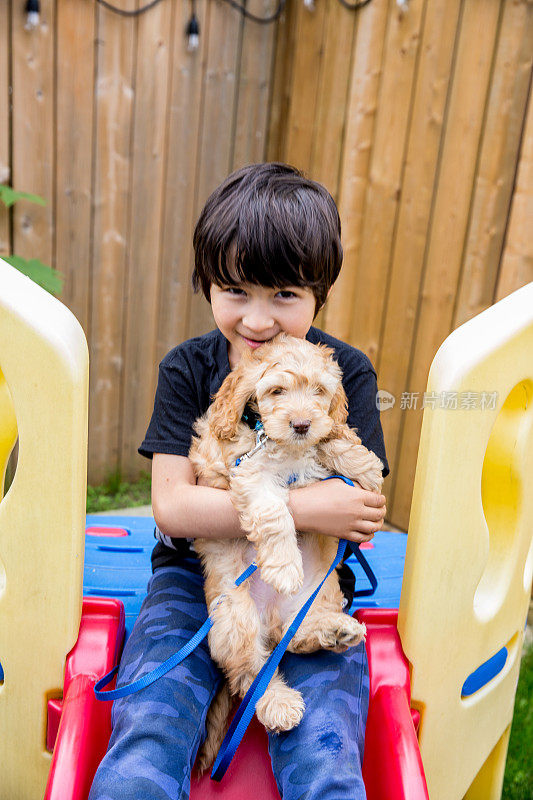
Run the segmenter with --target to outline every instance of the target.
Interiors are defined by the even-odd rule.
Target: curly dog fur
[[[209,485],[228,490],[247,537],[221,540],[195,539],[195,548],[204,565],[206,602],[214,623],[208,638],[212,657],[223,671],[227,681],[211,707],[207,721],[208,733],[197,763],[205,770],[213,761],[224,734],[232,696],[243,696],[295,615],[329,568],[339,541],[329,536],[297,532],[288,505],[288,479],[293,480],[291,488],[313,483],[333,473],[345,475],[369,490],[380,491],[382,483],[382,462],[364,446],[354,430],[347,425],[347,400],[342,385],[342,373],[329,348],[284,334],[246,354],[222,384],[206,414],[197,421],[190,456],[196,476]],[[366,633],[363,625],[341,611],[343,598],[335,570],[329,577],[289,646],[289,651],[305,653],[322,648],[340,652],[359,643]],[[300,693],[288,686],[277,670],[256,709],[257,717],[269,731],[278,732],[291,729],[299,723],[305,707]],[[241,419],[247,403],[259,414],[268,438],[264,447],[236,467],[236,460],[256,445],[256,435]],[[254,558],[260,569],[246,582],[235,588],[234,581]]]

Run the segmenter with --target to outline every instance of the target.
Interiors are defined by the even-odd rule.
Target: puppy
[[[196,538],[194,545],[204,567],[206,603],[214,623],[208,636],[211,654],[226,676],[226,683],[209,709],[207,738],[197,761],[200,771],[212,764],[224,735],[233,695],[242,698],[299,609],[325,575],[337,551],[338,539],[297,531],[288,506],[289,488],[301,487],[336,473],[349,477],[367,490],[380,491],[382,483],[382,464],[347,425],[347,400],[341,383],[342,373],[329,348],[284,334],[243,356],[235,369],[227,376],[206,414],[198,420],[189,456],[197,477],[205,484],[229,491],[247,538],[217,540]],[[323,648],[341,652],[364,639],[365,627],[342,611],[343,598],[335,570],[328,578],[287,650],[304,654]],[[270,732],[290,730],[299,723],[305,708],[300,692],[287,686],[278,670],[255,708],[257,717]],[[246,407],[261,419],[263,430],[259,437],[242,418]],[[238,588],[234,584],[237,577],[254,559],[260,569]]]

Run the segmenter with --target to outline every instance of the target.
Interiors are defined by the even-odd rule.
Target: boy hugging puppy
[[[330,347],[342,371],[342,384],[348,400],[348,424],[388,471],[376,397],[376,374],[366,354],[311,326],[341,269],[340,219],[333,199],[323,186],[304,177],[297,169],[281,163],[250,164],[230,175],[208,198],[194,231],[195,266],[192,283],[210,302],[217,329],[176,346],[161,361],[153,414],[139,453],[152,459],[152,501],[158,540],[152,555],[153,573],[141,612],[123,652],[117,685],[136,679],[176,652],[207,618],[201,566],[191,543],[192,539],[234,539],[245,536],[228,491],[197,483],[189,455],[194,422],[207,411],[214,395],[244,354],[283,333]],[[282,800],[360,800],[366,796],[361,773],[368,694],[368,670],[363,642],[341,653],[323,650],[308,654],[286,653],[281,664],[287,683],[301,693],[307,709],[298,727],[269,737],[269,753]],[[97,772],[89,799],[189,798],[191,769],[205,734],[205,717],[222,678],[204,641],[182,664],[141,692],[115,701],[110,746]],[[381,528],[385,514],[385,496],[332,479],[289,490],[289,507],[297,530],[365,543]],[[348,607],[352,602],[354,577],[345,564],[338,574]]]

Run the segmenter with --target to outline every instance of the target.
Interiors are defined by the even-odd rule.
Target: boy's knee
[[[341,754],[344,748],[342,739],[338,732],[334,730],[332,725],[327,724],[316,731],[316,739],[315,739],[317,750],[322,751],[329,755],[334,756]]]

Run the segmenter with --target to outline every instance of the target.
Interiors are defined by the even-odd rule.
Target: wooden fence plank
[[[421,41],[420,58],[406,158],[390,278],[386,287],[387,301],[377,367],[380,387],[396,397],[395,406],[383,412],[381,416],[388,457],[391,467],[396,461],[401,421],[404,415],[414,412],[400,409],[402,392],[407,391],[412,345],[416,329],[417,309],[438,159],[460,10],[462,0],[437,0],[428,4]],[[393,469],[385,485],[386,495],[392,491],[396,475]],[[389,518],[394,510],[389,500]]]
[[[528,226],[531,215],[532,112],[525,123],[532,42],[531,4],[523,0],[411,0],[402,14],[395,0],[375,0],[354,14],[334,0],[317,0],[314,13],[291,0],[277,23],[263,27],[247,21],[220,0],[196,0],[201,29],[199,52],[187,53],[184,32],[191,4],[165,1],[137,20],[123,19],[89,0],[43,0],[38,30],[25,32],[24,3],[0,2],[0,179],[13,178],[13,187],[45,196],[47,208],[20,202],[13,211],[14,242],[10,242],[10,215],[0,208],[0,253],[10,250],[57,265],[68,274],[64,297],[87,329],[91,356],[89,476],[94,483],[122,464],[126,475],[147,467],[135,453],[152,409],[157,360],[175,343],[214,326],[208,303],[191,294],[192,230],[206,197],[233,168],[265,158],[291,161],[327,186],[338,201],[343,226],[344,268],[318,324],[365,349],[374,360],[381,386],[396,396],[396,406],[381,415],[393,477],[386,484],[390,520],[401,526],[407,524],[420,424],[420,412],[401,409],[401,392],[423,392],[430,360],[449,331],[473,313],[533,278],[533,261]],[[248,0],[247,9],[271,14],[275,0]],[[137,8],[143,0],[120,0],[122,8]]]
[[[357,17],[361,11],[349,10],[336,0],[328,0],[326,10],[323,63],[319,81],[313,146],[310,171],[311,177],[325,185],[335,199],[338,199],[341,161],[352,56]]]
[[[94,86],[94,30],[95,10],[92,4],[84,2],[74,3],[69,0],[57,0],[57,70],[56,145],[59,156],[56,163],[55,236],[55,266],[65,277],[62,299],[76,316],[88,335],[90,297],[90,261],[91,239],[93,106]]]
[[[268,117],[268,133],[266,147],[266,158],[270,161],[283,161],[286,148],[287,130],[285,122],[288,117],[291,99],[292,71],[296,46],[296,31],[295,18],[297,11],[297,3],[289,2],[285,6],[284,10],[276,24],[276,32],[274,50],[274,61],[271,81],[272,85]]]
[[[272,72],[272,63],[276,26],[276,22],[261,24],[245,18],[243,26],[241,56],[238,80],[238,93],[236,109],[236,120],[231,171],[247,164],[262,162],[265,158],[268,117],[268,105]],[[260,17],[271,16],[273,8],[272,0],[252,0],[245,5],[248,11]]]
[[[312,155],[311,177],[325,185],[338,204],[340,190],[343,149],[345,144],[346,112],[347,108],[358,14],[362,13],[362,9],[348,9],[336,0],[328,0],[325,28],[323,67],[320,74],[317,103],[317,115]],[[328,307],[326,303],[316,317],[313,324],[323,330],[327,323]]]
[[[379,88],[382,75],[382,61],[385,35],[389,14],[389,0],[374,0],[358,13],[347,115],[339,193],[339,209],[343,232],[344,266],[328,300],[326,315],[326,325],[328,332],[348,342],[351,330],[357,267],[369,174],[371,153],[374,134]]]
[[[338,202],[348,96],[352,63],[353,45],[359,10],[346,9],[338,0],[328,0],[326,7],[326,18],[324,22],[324,33],[322,62],[317,89],[317,104],[312,147],[309,177],[323,184],[334,198]],[[325,329],[327,317],[327,306],[323,306],[312,323],[320,329]]]
[[[178,3],[175,8],[169,115],[164,212],[164,229],[162,245],[160,296],[159,301],[157,350],[155,356],[156,363],[172,347],[187,338],[188,324],[188,310],[191,294],[191,276],[193,264],[192,238],[196,217],[196,209],[194,201],[196,176],[201,154],[198,150],[203,70],[207,53],[209,3],[205,0],[199,0],[196,10],[200,29],[199,50],[189,53],[184,32],[190,16],[190,4]]]
[[[505,1],[486,119],[483,128],[483,140],[469,231],[453,324],[454,328],[490,306],[493,301],[513,188],[525,109],[530,79],[533,48],[533,7],[530,2]]]
[[[464,5],[461,28],[439,173],[421,293],[419,313],[414,341],[412,364],[409,377],[409,391],[424,392],[430,364],[438,348],[451,330],[455,297],[461,264],[481,132],[500,13],[500,4],[488,4],[482,0],[471,0]],[[401,465],[396,478],[392,500],[393,519],[403,527],[407,527],[422,417],[421,409],[404,414],[401,435],[401,442],[395,466]]]
[[[161,3],[138,17],[133,140],[132,148],[131,203],[128,249],[124,352],[125,365],[122,390],[121,472],[126,476],[134,476],[141,467],[146,469],[146,462],[136,451],[144,437],[153,406],[156,377],[155,363],[161,246],[162,208],[164,180],[164,151],[167,122],[171,3]]]
[[[131,164],[130,149],[134,96],[134,51],[136,23],[132,18],[122,18],[99,5],[97,19],[96,123],[94,158],[94,214],[92,230],[93,247],[91,280],[92,284],[90,338],[90,374],[91,400],[89,406],[89,481],[96,484],[119,467],[119,436],[121,420],[120,386],[124,367],[123,341],[125,276],[129,227],[130,180]],[[133,10],[136,6],[135,0],[128,0],[121,5],[124,10]]]
[[[501,299],[527,283],[533,281],[533,238],[531,234],[531,221],[533,217],[533,102],[530,94],[526,123],[523,134],[521,154],[520,158],[515,191],[496,293],[494,301]]]
[[[18,201],[14,207],[13,249],[17,254],[26,258],[38,258],[48,264],[52,264],[53,253],[54,187],[54,54],[55,0],[43,0],[41,4],[40,23],[36,29],[27,32],[24,27],[26,19],[24,4],[14,2],[12,17],[12,65],[13,95],[12,128],[14,132],[12,144],[12,181],[17,190],[38,194],[46,200],[48,206],[44,207],[25,201]]]
[[[404,156],[413,92],[413,81],[420,38],[420,28],[425,4],[424,0],[414,0],[408,4],[407,12],[391,11],[385,44],[385,54],[371,160],[369,182],[365,204],[365,214],[356,273],[355,291],[349,340],[365,352],[373,363],[377,361],[380,332],[382,326],[385,300],[384,288],[387,284],[396,219],[401,189]]]
[[[199,151],[202,155],[199,165],[195,198],[195,215],[199,213],[209,195],[230,171],[235,103],[236,70],[238,66],[242,21],[241,14],[220,0],[214,0],[210,8],[207,61],[204,74],[203,107],[200,129]],[[200,294],[191,296],[187,336],[199,335],[213,328],[214,324],[209,303]]]
[[[311,12],[301,2],[297,5],[294,22],[297,46],[294,52],[294,61],[291,72],[291,99],[286,120],[287,132],[283,160],[293,165],[309,174],[311,170],[319,84],[323,61],[323,47],[325,31],[326,4],[320,1]]]
[[[0,3],[0,184],[9,184],[11,175],[10,165],[9,138],[10,106],[9,79],[9,63],[11,51],[9,44],[9,3]],[[0,204],[0,256],[10,254],[10,231],[9,212],[1,202]]]

